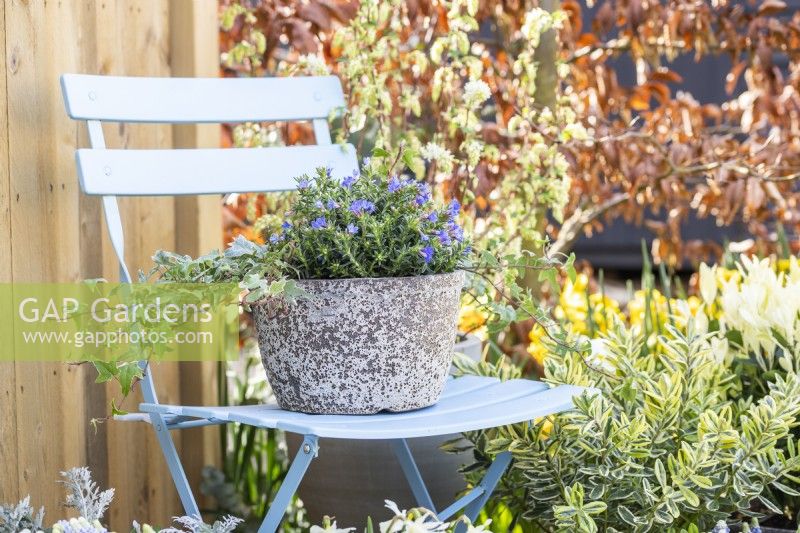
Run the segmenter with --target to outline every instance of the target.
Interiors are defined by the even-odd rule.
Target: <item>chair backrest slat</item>
[[[88,195],[136,196],[221,194],[233,192],[265,192],[293,190],[296,186],[295,177],[313,173],[317,167],[330,167],[335,177],[341,179],[356,170],[356,158],[352,145],[326,145],[296,146],[269,148],[142,150],[80,149],[77,153],[77,162],[81,187]]]
[[[344,105],[344,98],[340,82],[336,76],[271,78],[169,78],[123,77],[65,74],[60,78],[68,115],[74,119],[125,122],[190,123],[217,122],[223,123],[327,119],[331,111]]]

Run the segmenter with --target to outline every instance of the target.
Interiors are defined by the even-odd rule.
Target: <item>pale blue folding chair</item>
[[[333,169],[334,176],[343,177],[357,168],[356,152],[351,145],[332,145],[327,120],[332,110],[345,105],[341,85],[336,77],[258,78],[224,79],[123,77],[66,74],[60,79],[69,117],[87,121],[91,149],[78,149],[76,157],[80,185],[85,194],[101,195],[110,239],[119,262],[121,281],[132,281],[124,259],[124,235],[116,196],[190,195],[293,190],[296,184],[294,178],[324,165]],[[319,453],[319,439],[389,439],[417,503],[435,512],[444,521],[461,511],[474,520],[510,463],[510,452],[499,453],[481,482],[449,506],[437,512],[405,439],[465,432],[528,421],[572,408],[572,398],[584,389],[571,386],[548,387],[544,383],[526,380],[501,381],[492,378],[466,377],[449,380],[440,401],[431,407],[411,412],[361,416],[315,415],[284,411],[276,405],[221,406],[212,407],[159,404],[152,376],[144,361],[145,378],[141,382],[144,403],[140,404],[140,412],[118,418],[151,423],[187,515],[199,516],[199,510],[169,431],[193,427],[234,423],[298,433],[304,440],[258,531],[275,532],[312,459]],[[317,145],[242,149],[106,149],[101,125],[103,121],[146,123],[230,123],[312,120]]]

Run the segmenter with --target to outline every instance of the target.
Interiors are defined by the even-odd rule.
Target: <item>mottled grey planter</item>
[[[297,283],[312,296],[275,310],[267,303],[254,305],[253,311],[263,363],[271,386],[281,407],[288,410],[329,414],[370,414],[382,411],[406,411],[429,406],[439,399],[451,362],[463,272],[398,278],[374,278],[327,280],[302,280]]]
[[[324,515],[334,515],[340,525],[363,527],[368,516],[379,521],[388,518],[389,511],[385,507],[384,499],[392,500],[403,509],[417,507],[417,503],[388,440],[321,439],[319,455],[311,464],[297,492],[312,523],[321,523]],[[465,479],[458,469],[473,462],[473,453],[467,440],[462,440],[465,450],[459,453],[446,453],[440,449],[442,443],[460,436],[453,434],[433,437],[413,438],[407,441],[435,507],[441,510],[451,504],[466,486]],[[469,335],[454,346],[453,350],[464,354],[477,362],[482,358],[482,341],[474,335]],[[302,436],[285,433],[289,451],[292,458],[302,443]]]

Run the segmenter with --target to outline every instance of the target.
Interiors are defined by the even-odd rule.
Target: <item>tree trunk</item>
[[[535,53],[535,59],[538,64],[536,84],[535,101],[539,104],[554,109],[556,104],[558,78],[556,64],[558,48],[555,30],[549,30],[541,36],[540,43]],[[539,235],[544,235],[547,221],[547,213],[546,209],[534,203],[531,207],[534,212],[534,226]],[[537,271],[529,270],[523,276],[522,282],[524,287],[529,288],[535,295],[542,290]],[[525,239],[522,244],[523,249],[541,256],[544,252],[543,248],[531,239]],[[539,6],[551,13],[560,8],[560,0],[540,0]]]

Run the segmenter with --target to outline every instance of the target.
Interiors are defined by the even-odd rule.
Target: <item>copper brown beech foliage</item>
[[[682,241],[680,228],[690,213],[715,219],[720,226],[743,220],[755,239],[740,248],[768,254],[776,245],[777,222],[785,226],[793,246],[800,244],[791,238],[800,230],[797,183],[800,173],[800,12],[793,12],[781,1],[676,1],[610,0],[596,3],[590,25],[582,23],[587,3],[565,0],[559,6],[570,14],[558,36],[558,62],[570,67],[559,93],[569,98],[591,140],[559,142],[571,165],[572,185],[563,223],[548,223],[547,230],[557,251],[567,251],[582,232],[598,232],[609,219],[620,216],[653,229],[657,236],[652,250],[657,259],[674,265],[683,259],[712,257],[722,252],[715,243]],[[345,0],[280,1],[266,0],[239,3],[222,0],[221,12],[235,4],[246,9],[223,23],[220,40],[225,75],[260,75],[276,73],[279,62],[293,62],[302,54],[319,53],[336,73],[340,51],[332,46],[332,33],[353,18],[359,3]],[[473,209],[490,214],[493,202],[488,193],[504,178],[505,165],[518,159],[507,133],[508,120],[516,113],[511,82],[515,76],[512,67],[525,14],[538,3],[519,0],[482,1],[477,16],[482,29],[471,41],[482,44],[483,79],[492,89],[491,113],[483,113],[482,138],[501,149],[500,164],[481,163],[474,169],[477,179]],[[675,59],[686,53],[699,60],[707,56],[728,56],[731,66],[725,80],[708,80],[725,85],[726,100],[720,104],[700,104],[695,96],[676,89],[682,77],[671,68]],[[406,3],[408,24],[400,31],[409,51],[420,47],[418,27],[441,33],[447,32],[446,1],[410,0]],[[623,85],[613,63],[625,55],[636,71],[633,83]],[[439,105],[429,103],[430,82],[423,89],[422,100],[434,128]],[[312,134],[297,126],[286,132],[289,142],[309,142]],[[453,172],[451,192],[464,177],[457,167]],[[542,63],[538,71],[543,75],[556,66]]]

